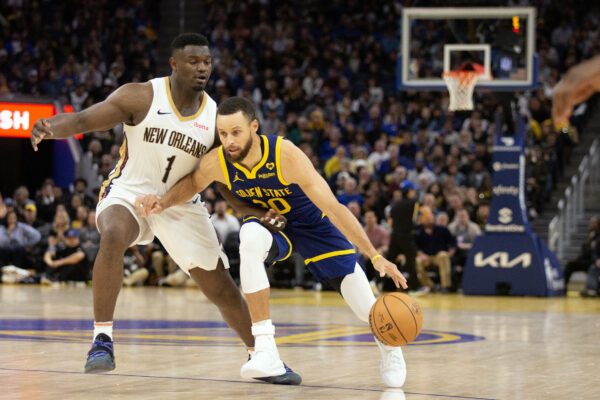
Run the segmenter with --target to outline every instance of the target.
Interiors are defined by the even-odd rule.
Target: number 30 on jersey
[[[287,213],[291,210],[291,206],[289,204],[285,199],[281,198],[270,198],[265,202],[260,200],[252,199],[253,203],[257,204],[266,209],[272,208],[280,214],[282,215]]]

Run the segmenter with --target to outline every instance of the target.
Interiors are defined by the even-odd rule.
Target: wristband
[[[382,255],[380,254],[378,254],[374,256],[371,259],[371,263],[374,263],[375,260],[379,258],[382,258]]]

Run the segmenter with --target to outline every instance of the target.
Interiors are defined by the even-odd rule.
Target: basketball
[[[422,328],[423,318],[421,307],[415,299],[404,293],[389,293],[378,298],[371,308],[369,316],[369,326],[375,337],[381,342],[390,346],[402,346],[411,343],[419,334]]]

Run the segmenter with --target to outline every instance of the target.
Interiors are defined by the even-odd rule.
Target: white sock
[[[260,321],[253,323],[252,328],[252,333],[255,338],[255,351],[264,351],[273,352],[277,354],[277,358],[279,356],[274,337],[275,329],[271,319]]]
[[[112,341],[113,339],[112,335],[113,327],[113,321],[99,322],[95,321],[94,324],[94,329],[93,338],[95,339],[98,335],[102,333],[107,335]]]
[[[354,272],[345,276],[341,283],[340,291],[344,299],[358,318],[364,322],[368,322],[370,310],[376,300],[374,296],[366,276],[360,265],[356,263]]]

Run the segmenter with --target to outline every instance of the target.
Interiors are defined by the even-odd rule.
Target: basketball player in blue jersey
[[[251,216],[245,218],[240,231],[240,269],[241,285],[247,301],[252,319],[252,331],[255,338],[255,355],[240,369],[244,378],[257,378],[285,373],[285,367],[280,359],[274,338],[275,329],[270,318],[269,305],[270,286],[264,266],[285,259],[295,250],[302,255],[309,270],[321,281],[326,281],[339,292],[359,319],[367,323],[370,309],[375,300],[366,276],[358,262],[353,243],[368,256],[381,276],[388,274],[398,287],[406,288],[406,281],[395,265],[378,254],[356,219],[347,208],[338,202],[324,179],[320,176],[304,153],[290,142],[277,136],[257,135],[258,125],[253,104],[248,100],[237,96],[221,102],[217,112],[217,128],[223,146],[208,153],[196,171],[184,178],[164,196],[148,195],[135,201],[143,216],[166,211],[171,207],[186,201],[214,181],[227,185],[230,191],[227,196],[238,210],[253,215],[249,206],[258,205],[266,209],[272,209],[287,218],[287,224],[281,232],[273,234],[263,226],[257,217]],[[406,369],[401,347],[388,347],[377,341],[382,354],[381,372],[384,383],[392,388],[404,385]]]
[[[196,169],[202,156],[212,147],[219,144],[215,126],[216,104],[204,90],[212,70],[211,55],[206,37],[196,34],[182,34],[172,41],[171,75],[142,83],[131,83],[121,86],[104,101],[78,113],[57,115],[49,119],[39,119],[32,128],[31,141],[35,151],[42,140],[64,138],[79,133],[110,129],[123,122],[125,135],[121,151],[121,159],[102,187],[97,208],[97,225],[101,234],[100,248],[93,267],[94,342],[87,359],[84,372],[105,372],[115,368],[112,334],[113,315],[123,276],[123,256],[127,248],[137,244],[149,243],[157,236],[176,263],[195,280],[209,300],[216,304],[228,325],[235,330],[249,348],[254,347],[254,338],[251,332],[251,321],[247,306],[237,287],[226,270],[228,263],[207,212],[198,195],[165,214],[142,219],[136,213],[134,207],[135,198],[148,192],[165,193],[182,178]],[[300,377],[291,370],[265,380],[273,383],[300,384]]]

